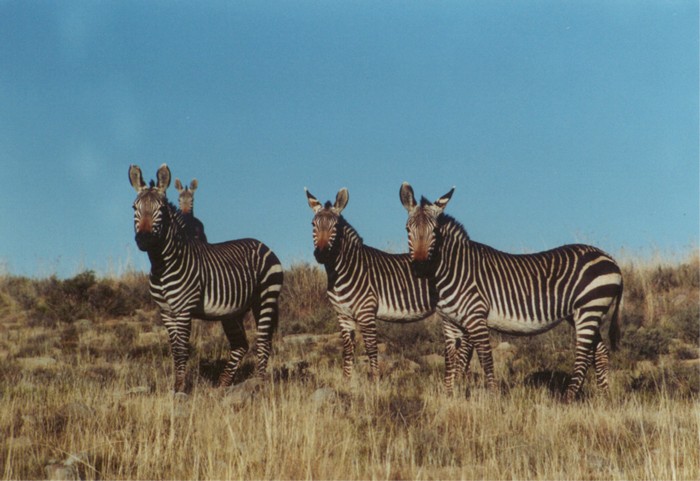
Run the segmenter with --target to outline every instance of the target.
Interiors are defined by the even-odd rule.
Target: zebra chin
[[[429,260],[413,260],[411,263],[412,269],[417,278],[431,278],[435,276],[436,267],[436,263]]]
[[[144,232],[135,234],[135,240],[138,248],[142,251],[146,252],[155,248],[158,244],[158,238],[152,233],[142,233]]]
[[[314,251],[314,256],[317,262],[321,264],[325,264],[329,262],[332,258],[331,247],[326,247],[325,249],[321,249],[315,248]]]

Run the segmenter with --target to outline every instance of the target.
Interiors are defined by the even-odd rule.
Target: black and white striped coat
[[[338,317],[343,343],[343,371],[346,376],[351,376],[354,356],[356,326],[360,329],[370,364],[370,375],[375,378],[378,372],[377,355],[377,335],[376,320],[391,322],[410,322],[424,319],[434,312],[436,296],[433,286],[428,280],[417,277],[413,271],[410,258],[407,254],[392,254],[364,245],[363,240],[341,214],[348,201],[347,189],[340,189],[333,205],[328,201],[324,206],[310,193],[306,191],[308,203],[315,215],[313,221],[314,254],[318,262],[324,265],[328,277],[327,295]]]
[[[606,253],[595,247],[580,244],[563,246],[540,253],[520,255],[508,254],[471,240],[462,225],[443,212],[453,191],[432,203],[424,199],[417,205],[410,185],[403,183],[400,194],[402,202],[408,211],[409,250],[414,262],[422,266],[435,282],[439,298],[436,310],[445,321],[459,328],[475,347],[490,387],[495,386],[488,328],[516,335],[535,335],[549,330],[565,319],[576,329],[576,357],[573,376],[567,388],[566,399],[571,401],[579,391],[589,364],[594,360],[599,385],[606,389],[608,385],[608,351],[601,338],[600,327],[605,320],[610,320],[609,338],[613,349],[619,337],[618,310],[622,294],[622,274],[616,262]],[[446,384],[451,385],[454,374],[447,366]],[[454,332],[446,334],[448,344],[453,341]]]
[[[131,166],[129,172],[130,182],[138,193],[134,205],[134,224],[137,247],[147,252],[151,263],[150,282],[151,295],[159,307],[162,319],[168,331],[175,367],[175,391],[185,390],[185,370],[188,357],[192,317],[207,320],[220,320],[230,344],[229,359],[219,379],[221,385],[231,384],[241,359],[249,348],[243,324],[243,316],[250,310],[256,318],[258,374],[265,371],[271,349],[272,337],[278,325],[278,301],[283,279],[282,267],[276,255],[264,244],[254,239],[244,239],[214,244],[209,244],[191,236],[181,213],[167,199],[165,193],[170,181],[170,170],[164,163],[158,171],[158,184],[147,186],[142,178],[141,170],[136,166]]]

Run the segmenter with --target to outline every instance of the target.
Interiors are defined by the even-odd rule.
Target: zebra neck
[[[192,244],[188,235],[187,236],[185,221],[181,212],[171,207],[169,210],[169,220],[163,241],[160,247],[148,252],[149,258],[151,262],[151,275],[156,277],[168,270],[174,265],[180,263],[187,257],[187,253],[191,248]]]
[[[342,277],[350,272],[354,272],[357,270],[352,268],[360,262],[363,245],[362,239],[352,227],[348,224],[344,223],[341,228],[338,238],[338,244],[336,253],[324,264],[326,270],[328,281],[328,290],[332,289],[339,277]]]
[[[466,231],[462,225],[451,217],[442,214],[440,221],[438,231],[438,244],[436,248],[436,260],[437,266],[436,277],[440,277],[441,273],[444,274],[449,273],[449,265],[455,259],[463,257],[465,252],[469,250],[471,241]]]

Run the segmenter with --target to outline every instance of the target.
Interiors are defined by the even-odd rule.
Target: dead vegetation
[[[679,262],[625,262],[623,268],[625,283],[621,349],[611,359],[611,394],[600,394],[590,374],[580,401],[564,406],[556,396],[573,365],[573,330],[566,325],[532,339],[493,335],[496,374],[503,390],[497,395],[486,392],[477,359],[468,378],[458,381],[459,395],[449,397],[442,391],[442,335],[436,319],[407,325],[380,324],[380,380],[370,383],[360,343],[355,375],[350,382],[341,377],[341,351],[335,318],[325,298],[325,274],[314,265],[299,264],[286,271],[279,329],[267,379],[252,380],[253,356],[246,357],[233,387],[225,390],[212,387],[227,347],[219,324],[194,322],[191,391],[186,398],[171,395],[172,367],[166,333],[148,296],[146,275],[136,273],[102,280],[89,271],[67,280],[0,277],[0,463],[3,479],[71,478],[76,479],[303,479],[505,479],[696,479],[700,477],[699,409],[700,379],[700,263],[696,253]]]

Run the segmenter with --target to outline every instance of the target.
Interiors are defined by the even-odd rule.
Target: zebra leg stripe
[[[594,362],[597,381],[599,387],[603,390],[607,391],[609,388],[608,380],[609,364],[609,353],[607,348],[603,342],[599,341],[596,348]]]
[[[258,376],[262,376],[266,372],[268,362],[272,348],[272,339],[278,325],[279,309],[278,300],[282,285],[283,279],[282,267],[278,264],[273,264],[267,271],[262,283],[260,298],[253,306],[252,311],[256,320],[257,328],[256,348],[257,364],[256,372]]]
[[[576,336],[576,353],[573,376],[567,388],[565,395],[565,401],[570,402],[574,400],[585,378],[586,371],[593,360],[598,344],[601,343],[601,337],[599,332],[600,316],[600,310],[592,309],[585,311],[581,309],[575,314]]]
[[[457,374],[462,373],[464,377],[468,377],[471,368],[469,368],[473,354],[474,347],[466,333],[462,338],[459,339],[457,353]]]
[[[445,370],[444,383],[447,393],[453,393],[454,387],[454,382],[457,371],[462,367],[462,348],[468,344],[463,342],[466,335],[461,328],[453,324],[448,317],[441,315],[445,347]]]
[[[241,360],[248,350],[248,343],[243,323],[243,315],[236,318],[224,321],[222,323],[223,328],[230,345],[229,359],[224,369],[219,378],[218,385],[222,387],[230,386],[232,384]]]
[[[351,377],[354,360],[355,338],[355,322],[348,318],[339,316],[339,322],[341,329],[341,337],[343,345],[343,371],[344,377],[349,378]]]
[[[189,342],[191,330],[191,319],[188,317],[179,317],[175,318],[165,313],[161,313],[161,316],[168,333],[174,365],[175,373],[175,383],[174,388],[175,392],[182,392],[185,390],[186,378],[186,368],[189,355]]]

